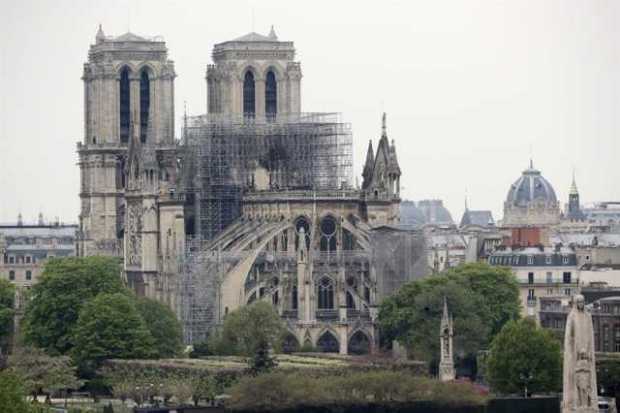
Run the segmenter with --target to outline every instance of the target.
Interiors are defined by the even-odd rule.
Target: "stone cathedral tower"
[[[230,41],[215,44],[212,55],[214,63],[207,68],[208,104],[208,112],[214,114],[236,114],[254,118],[258,121],[265,119],[274,119],[281,114],[295,114],[301,111],[300,83],[302,78],[300,63],[294,61],[295,53],[293,42],[279,41],[272,26],[271,32],[266,36],[253,32]]]
[[[124,256],[125,274],[137,292],[160,298],[164,282],[161,277],[174,268],[171,258],[173,251],[182,251],[181,245],[184,239],[182,202],[176,199],[177,156],[174,135],[174,63],[168,59],[166,45],[161,38],[145,38],[129,33],[116,37],[106,37],[99,26],[95,44],[91,45],[83,73],[84,89],[84,140],[78,144],[79,163],[81,175],[81,201],[79,251],[80,256],[97,255]],[[175,245],[171,245],[172,239],[177,240]]]

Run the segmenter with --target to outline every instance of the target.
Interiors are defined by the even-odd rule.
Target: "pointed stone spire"
[[[273,40],[278,40],[278,38],[275,32],[274,25],[271,25],[271,28],[268,37]]]
[[[98,29],[96,36],[96,43],[98,44],[102,43],[105,39],[105,35],[102,29],[102,25],[100,23]]]
[[[569,190],[569,194],[572,195],[578,195],[578,191],[576,183],[575,174],[574,170],[573,169],[572,182]]]
[[[382,118],[382,137],[387,137],[386,124],[386,114],[384,111]]]
[[[362,187],[365,188],[369,186],[371,180],[374,167],[374,150],[372,144],[372,140],[369,140],[367,155],[362,175],[363,177]]]
[[[38,224],[39,226],[43,226],[44,225],[44,221],[42,212],[40,212],[38,216]]]
[[[440,327],[440,352],[439,377],[440,381],[450,381],[455,379],[455,372],[453,358],[453,323],[448,311],[447,300],[444,295],[443,312]]]
[[[17,226],[23,226],[23,217],[21,212],[19,212],[17,222]]]

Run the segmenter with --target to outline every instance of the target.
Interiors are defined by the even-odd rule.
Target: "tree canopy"
[[[44,349],[51,354],[67,354],[73,346],[72,335],[82,306],[100,293],[116,293],[124,290],[120,275],[120,267],[118,259],[105,257],[91,257],[83,258],[73,257],[51,259],[46,263],[43,273],[38,282],[32,289],[31,300],[26,309],[23,326],[24,338],[26,342]]]
[[[155,356],[159,358],[169,358],[178,355],[182,349],[182,329],[181,325],[173,311],[167,306],[154,300],[143,297],[137,299],[136,306],[138,311],[145,322],[147,328],[154,339],[156,354]]]
[[[550,392],[559,390],[561,386],[561,374],[562,364],[560,344],[549,331],[537,327],[534,321],[530,319],[508,321],[492,342],[486,366],[487,378],[493,390],[498,392],[507,394],[523,392],[527,386],[528,393]]]
[[[76,372],[76,368],[73,366],[70,358],[66,356],[51,357],[46,354],[40,349],[32,347],[17,348],[15,353],[10,356],[9,361],[10,369],[13,371],[22,379],[24,387],[28,394],[36,395],[44,392],[49,394],[59,390],[78,389],[82,383],[77,379]]]
[[[263,301],[258,301],[230,312],[226,317],[220,334],[213,335],[210,339],[210,346],[214,354],[233,354],[247,357],[250,365],[255,371],[267,370],[276,364],[269,354],[269,351],[274,348],[278,348],[285,330],[284,324],[276,311],[270,303]]]
[[[15,287],[8,281],[0,278],[0,348],[5,349],[9,338],[13,330],[14,307],[15,293]]]
[[[7,370],[0,371],[0,411],[4,413],[30,413],[31,411],[30,405],[26,399],[23,385],[19,377],[11,371]]]
[[[488,346],[493,335],[497,333],[507,320],[519,318],[520,308],[517,280],[508,269],[493,267],[485,264],[476,263],[461,265],[438,274],[405,284],[397,293],[385,300],[381,305],[379,313],[380,326],[385,339],[391,340],[395,339],[407,345],[415,357],[430,360],[437,360],[439,355],[439,328],[443,307],[443,298],[446,297],[454,322],[454,344],[456,354],[462,357],[473,354],[477,351]]]
[[[84,305],[80,312],[74,334],[74,346],[72,354],[84,375],[94,372],[105,359],[116,358],[148,358],[154,356],[156,352],[153,338],[146,326],[136,307],[132,297],[122,293],[115,293],[111,294],[101,294]]]

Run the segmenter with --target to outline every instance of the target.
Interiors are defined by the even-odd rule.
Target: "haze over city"
[[[175,113],[178,138],[185,101],[190,115],[206,112],[206,67],[214,44],[254,31],[267,35],[272,24],[280,40],[293,40],[302,66],[302,111],[341,112],[343,120],[353,125],[355,173],[359,180],[369,138],[378,142],[382,112],[387,112],[388,137],[395,140],[402,172],[401,185],[403,199],[443,199],[456,221],[460,218],[466,193],[472,208],[492,210],[497,219],[501,218],[502,205],[509,187],[527,166],[530,158],[554,187],[561,203],[565,202],[574,169],[583,203],[620,199],[620,168],[616,165],[619,151],[620,55],[617,44],[620,33],[620,3],[613,1],[573,1],[440,1],[338,2],[230,1],[226,2],[110,1],[23,1],[4,4],[0,22],[4,30],[0,43],[0,185],[4,193],[0,200],[0,222],[14,222],[20,211],[26,221],[34,221],[38,213],[76,223],[79,212],[79,176],[75,143],[83,139],[83,96],[82,69],[99,24],[108,35],[134,34],[163,36],[176,69]]]

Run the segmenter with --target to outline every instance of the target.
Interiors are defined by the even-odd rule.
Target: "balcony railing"
[[[329,309],[327,310],[317,310],[316,312],[316,316],[317,320],[323,320],[327,321],[336,320],[338,319],[338,310]]]

